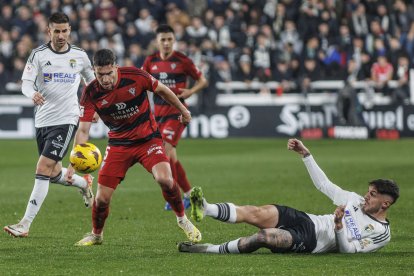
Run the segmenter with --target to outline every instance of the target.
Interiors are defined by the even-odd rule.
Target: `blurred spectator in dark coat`
[[[312,92],[313,92],[311,86],[311,82],[316,81],[323,79],[323,74],[320,69],[318,65],[318,63],[316,59],[308,58],[306,58],[304,62],[304,66],[300,73],[299,78],[299,82],[302,93],[306,94]]]
[[[392,64],[393,68],[397,68],[398,61],[399,57],[404,56],[408,56],[408,53],[403,49],[402,48],[399,40],[395,37],[391,37],[389,43],[389,48],[387,52],[387,57],[390,63]]]
[[[358,73],[359,69],[358,65],[355,61],[351,59],[348,64],[346,74],[344,74],[344,79],[345,83],[344,87],[338,91],[337,105],[338,113],[338,123],[342,125],[363,125],[362,112],[362,107],[357,96],[357,92],[354,87],[355,84],[358,79]]]
[[[354,12],[351,15],[351,19],[350,23],[351,29],[353,34],[357,36],[366,36],[369,32],[369,28],[367,16],[365,7],[363,3],[359,3],[356,8]]]
[[[30,10],[27,6],[23,5],[16,9],[17,14],[17,18],[16,16],[12,21],[12,25],[13,27],[18,29],[19,31],[19,35],[21,36],[24,34],[28,34],[34,37],[37,32],[37,31],[36,27],[32,19],[32,14]]]
[[[13,10],[12,6],[8,4],[4,4],[1,8],[0,25],[0,27],[4,30],[10,31],[13,23]]]
[[[272,73],[273,77],[272,78],[273,81],[279,82],[279,88],[276,89],[276,92],[279,96],[284,93],[289,92],[295,87],[294,84],[295,81],[292,74],[292,70],[289,68],[289,64],[285,60],[281,60],[276,63],[276,66]]]
[[[374,52],[374,49],[375,39],[380,39],[384,41],[384,44],[388,38],[387,34],[382,30],[379,20],[375,19],[373,19],[370,23],[370,30],[369,34],[366,36],[365,45],[366,49],[371,56]]]
[[[141,68],[143,64],[145,59],[145,54],[144,56],[143,51],[139,43],[132,43],[131,45],[130,43],[128,50],[127,55],[135,67]]]
[[[397,65],[394,76],[394,79],[398,81],[398,86],[392,93],[392,103],[399,105],[403,104],[406,105],[410,104],[410,90],[409,86],[410,76],[410,65],[408,57],[405,55],[401,55],[398,59]]]
[[[202,41],[206,38],[208,33],[208,29],[204,24],[200,17],[193,17],[191,20],[191,25],[187,26],[185,30],[188,36],[188,39],[197,45],[200,45]]]
[[[9,72],[8,73],[2,61],[0,60],[0,95],[5,94],[6,92],[6,83],[10,81]]]
[[[404,35],[403,33],[400,39],[402,47],[408,54],[410,58],[410,62],[413,63],[414,61],[414,22],[412,22],[411,25],[409,32],[406,34]]]
[[[393,6],[394,7],[395,17],[395,23],[396,25],[399,29],[402,35],[408,33],[410,28],[411,22],[413,22],[414,18],[414,11],[411,5],[411,9],[408,8],[406,3],[402,0],[396,0]]]
[[[244,47],[238,61],[238,68],[235,73],[234,77],[236,81],[243,81],[247,83],[250,83],[253,79],[254,75],[253,74],[252,62],[251,57],[251,52],[250,48]]]

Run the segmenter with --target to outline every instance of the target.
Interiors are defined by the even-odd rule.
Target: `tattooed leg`
[[[257,233],[251,236],[247,237],[240,238],[238,246],[240,253],[250,253],[255,251],[262,247],[267,248],[273,251],[276,251],[282,249],[287,249],[291,247],[292,243],[292,236],[288,231],[280,229],[272,228],[262,229]]]

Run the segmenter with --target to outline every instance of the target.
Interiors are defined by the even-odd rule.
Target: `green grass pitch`
[[[91,227],[90,210],[84,207],[81,197],[75,188],[51,184],[47,198],[31,229],[29,238],[15,239],[2,232],[0,236],[0,275],[97,275],[299,275],[414,275],[414,140],[407,139],[396,141],[355,141],[333,140],[305,141],[321,167],[332,181],[345,189],[365,194],[368,180],[381,177],[395,179],[400,186],[401,197],[388,213],[393,235],[390,244],[377,253],[348,255],[344,254],[299,255],[295,254],[280,255],[261,250],[253,254],[233,255],[184,254],[177,251],[176,242],[185,240],[185,236],[178,227],[173,213],[163,210],[164,202],[159,188],[148,173],[139,164],[130,169],[125,180],[116,191],[111,206],[111,212],[106,224],[103,246],[80,248],[73,246]],[[332,213],[336,207],[326,197],[315,189],[299,156],[286,149],[286,139],[253,139],[197,140],[185,139],[178,148],[179,156],[193,185],[202,186],[208,202],[228,202],[258,205],[272,203],[284,204],[314,214]],[[17,222],[23,215],[33,184],[34,172],[37,158],[35,141],[23,141],[0,140],[0,226]],[[254,233],[256,229],[252,226],[224,224],[209,218],[197,224],[202,233],[204,242],[219,243]],[[103,153],[106,140],[94,141]]]

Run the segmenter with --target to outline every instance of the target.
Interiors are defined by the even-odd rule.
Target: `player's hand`
[[[98,113],[96,112],[95,112],[92,119],[92,123],[97,123],[98,122],[100,118]]]
[[[345,206],[343,205],[341,205],[337,207],[334,213],[334,217],[335,229],[338,230],[342,229],[343,228],[342,219],[344,215]]]
[[[181,88],[179,89],[181,93],[176,95],[178,96],[176,97],[180,98],[185,99],[189,98],[192,94],[192,91],[189,89],[183,88]]]
[[[179,121],[184,124],[187,125],[191,120],[192,119],[190,111],[186,110],[188,111],[181,113],[183,114],[179,116]]]
[[[66,181],[71,184],[73,183],[73,179],[72,176],[74,175],[75,171],[71,164],[69,164],[67,168],[67,170],[64,176],[65,177],[65,181]]]
[[[300,154],[304,157],[310,154],[310,152],[304,145],[301,141],[295,138],[291,138],[293,139],[289,139],[287,145],[288,150],[292,150]]]
[[[37,92],[35,92],[32,98],[33,102],[36,106],[39,105],[43,105],[45,103],[45,99],[41,93]]]

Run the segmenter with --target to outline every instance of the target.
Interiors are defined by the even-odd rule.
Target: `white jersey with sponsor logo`
[[[77,93],[82,76],[87,84],[95,78],[90,61],[85,51],[73,45],[69,45],[68,50],[64,52],[57,52],[52,49],[49,42],[33,50],[28,60],[22,76],[22,80],[28,80],[34,82],[34,90],[40,92],[45,99],[45,104],[35,107],[35,127],[42,127],[67,124],[72,124],[77,125],[79,118],[79,106]]]
[[[353,192],[345,191],[330,181],[311,156],[302,159],[303,160],[315,186],[319,190],[329,197],[336,206],[345,205],[345,213],[342,221],[346,232],[348,247],[352,248],[354,252],[373,252],[383,247],[390,241],[391,237],[390,229],[388,221],[381,222],[363,212],[361,207],[365,201],[363,197]],[[338,251],[337,243],[335,233],[334,215],[332,214],[319,216],[317,215],[308,214],[312,221],[314,222],[317,241],[317,245],[312,253],[334,252]]]

